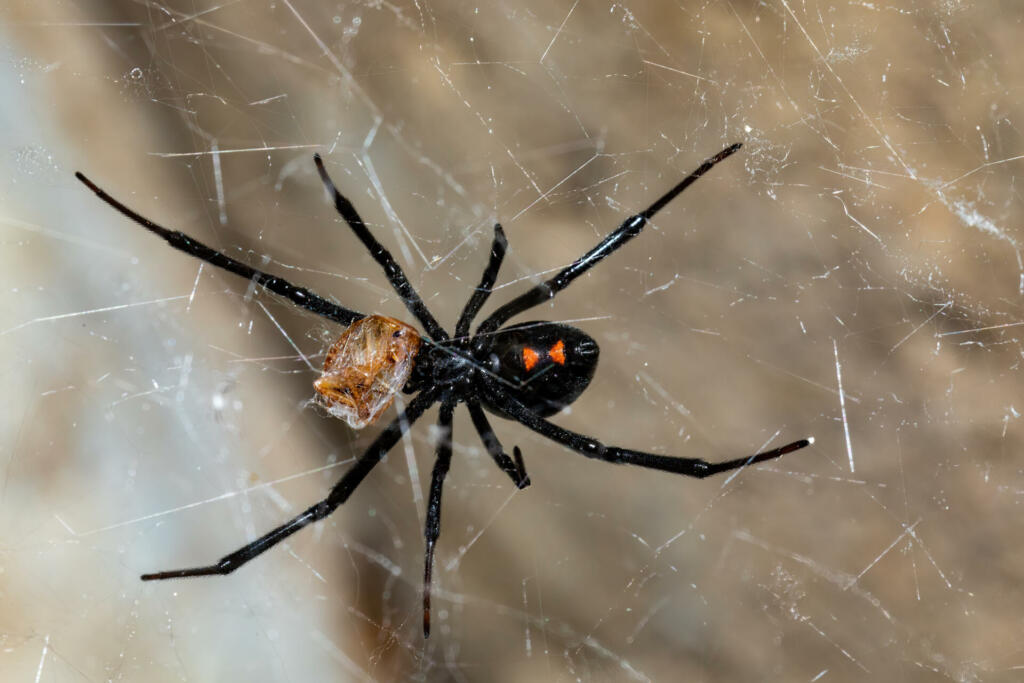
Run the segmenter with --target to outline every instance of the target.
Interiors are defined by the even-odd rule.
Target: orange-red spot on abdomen
[[[565,362],[564,343],[561,339],[557,343],[552,346],[547,355],[555,362],[563,366]]]
[[[536,365],[539,359],[539,354],[533,349],[529,347],[524,347],[522,354],[524,366],[527,371],[531,371]]]

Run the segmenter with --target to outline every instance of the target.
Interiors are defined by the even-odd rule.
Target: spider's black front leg
[[[501,224],[494,224],[494,234],[489,261],[483,273],[479,284],[464,308],[456,325],[455,334],[456,340],[468,336],[470,326],[477,313],[490,295],[506,251],[508,243]]]
[[[466,402],[472,421],[488,452],[499,468],[508,475],[519,489],[523,489],[530,485],[530,478],[526,472],[521,452],[518,446],[513,447],[515,462],[505,453],[491,426],[478,402],[474,400]]]
[[[374,467],[437,398],[436,392],[425,392],[415,397],[406,410],[387,426],[350,470],[346,472],[325,498],[291,520],[245,546],[225,556],[213,565],[145,574],[140,578],[145,581],[211,575],[221,575],[230,573],[304,527],[329,515],[347,499]]]
[[[409,310],[420,322],[429,336],[436,342],[441,342],[449,339],[448,335],[441,327],[425,305],[420,296],[412,286],[404,272],[387,249],[380,244],[368,229],[352,203],[337,190],[327,171],[319,154],[315,154],[314,159],[318,172],[325,187],[332,196],[336,209],[377,262],[382,266],[389,282]]]
[[[76,177],[102,200],[125,216],[163,239],[174,248],[217,267],[251,280],[274,293],[286,298],[302,308],[346,326],[367,316],[328,301],[305,288],[296,286],[283,279],[251,267],[215,250],[182,232],[170,230],[144,217],[112,197],[81,173],[76,171]]]
[[[455,402],[449,396],[445,396],[440,407],[438,423],[439,432],[435,464],[433,470],[424,530],[426,543],[423,596],[423,637],[428,638],[430,634],[430,616],[432,573],[435,545],[440,533],[441,517],[441,500],[444,481],[449,470],[452,454],[452,421]]]
[[[705,477],[783,456],[812,444],[814,439],[802,439],[771,450],[745,457],[717,463],[710,463],[704,460],[660,455],[606,445],[595,439],[560,427],[538,416],[508,394],[497,390],[500,395],[494,399],[494,404],[508,416],[541,435],[589,457],[613,463],[628,464],[699,478]]]

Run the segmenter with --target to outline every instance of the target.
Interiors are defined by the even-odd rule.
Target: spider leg
[[[508,243],[503,230],[500,224],[495,224],[489,262],[484,271],[480,282],[460,315],[455,331],[456,339],[465,338],[469,333],[470,325],[482,306],[490,295],[505,254]]]
[[[771,450],[745,457],[717,463],[710,463],[705,460],[667,456],[611,446],[607,446],[596,439],[560,427],[535,414],[514,398],[503,393],[494,402],[511,419],[515,420],[541,435],[580,453],[585,456],[613,463],[629,464],[697,478],[701,478],[777,458],[813,444],[813,438],[802,439]]]
[[[388,280],[407,308],[420,322],[429,336],[436,342],[446,341],[449,337],[426,307],[420,296],[413,287],[400,267],[388,250],[379,243],[369,230],[351,202],[338,191],[330,177],[319,154],[315,154],[314,159],[319,175],[328,192],[332,195],[336,210],[347,223],[373,257],[383,268]]]
[[[134,211],[112,197],[81,173],[76,171],[76,177],[102,200],[125,216],[163,239],[172,247],[217,267],[251,280],[274,293],[286,298],[301,308],[346,326],[357,320],[362,319],[365,315],[330,302],[307,289],[294,285],[283,279],[251,267],[209,247],[182,232],[173,231],[157,224]]]
[[[466,404],[471,416],[472,421],[488,452],[499,468],[508,475],[519,489],[523,489],[530,485],[531,481],[526,471],[521,452],[518,446],[514,447],[515,463],[504,451],[478,401],[467,401]]]
[[[440,533],[441,517],[441,500],[444,481],[449,470],[452,454],[452,423],[455,401],[446,395],[442,402],[438,422],[440,435],[436,453],[436,460],[433,470],[424,532],[426,543],[423,597],[423,631],[425,639],[430,637],[430,626],[431,588],[435,545]]]
[[[477,334],[494,332],[510,318],[550,299],[580,276],[641,232],[647,222],[677,196],[714,166],[740,149],[742,143],[736,143],[726,148],[706,161],[688,176],[643,211],[627,219],[613,232],[592,249],[547,281],[543,282],[498,308],[477,328]]]
[[[145,581],[200,576],[229,574],[283,540],[311,523],[327,517],[346,500],[373,468],[437,398],[436,393],[423,392],[411,402],[406,410],[386,427],[350,470],[346,472],[326,497],[289,521],[241,548],[225,556],[213,565],[145,574],[140,577]]]

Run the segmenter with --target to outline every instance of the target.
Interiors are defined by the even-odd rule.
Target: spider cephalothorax
[[[160,226],[115,200],[79,172],[76,176],[109,205],[185,253],[246,278],[302,308],[347,327],[328,352],[323,375],[314,384],[327,410],[357,428],[370,424],[386,410],[399,390],[413,395],[402,414],[393,419],[323,499],[289,521],[211,565],[142,575],[143,581],[229,573],[314,521],[321,520],[340,506],[418,418],[435,402],[440,402],[437,454],[432,474],[425,529],[426,553],[424,569],[423,634],[429,637],[431,584],[434,548],[440,532],[441,494],[452,456],[451,430],[454,406],[464,403],[491,459],[522,489],[530,484],[518,446],[507,456],[488,421],[484,409],[506,419],[517,421],[537,433],[586,456],[614,463],[625,463],[699,478],[772,459],[808,446],[813,439],[804,439],[747,457],[717,463],[655,454],[606,445],[591,437],[566,430],[545,419],[577,399],[588,386],[597,367],[598,344],[581,330],[564,324],[541,321],[502,326],[514,316],[547,301],[637,234],[655,214],[715,165],[741,148],[737,143],[716,154],[643,211],[625,220],[620,227],[559,273],[499,307],[470,334],[471,323],[491,293],[508,244],[500,224],[495,226],[489,261],[481,279],[459,317],[453,338],[438,324],[389,252],[373,237],[352,204],[334,186],[319,155],[314,156],[317,169],[337,211],[384,270],[391,285],[426,333],[423,337],[410,325],[382,316],[369,316],[346,308],[277,277],[250,267],[183,234]]]

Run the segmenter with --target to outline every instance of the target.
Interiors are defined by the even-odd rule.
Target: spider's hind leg
[[[724,462],[708,462],[702,459],[668,456],[606,445],[594,438],[560,427],[537,415],[515,398],[496,389],[497,401],[509,418],[522,424],[540,435],[588,457],[616,464],[629,464],[696,478],[701,478],[775,459],[814,444],[813,437],[798,440],[777,448]]]

